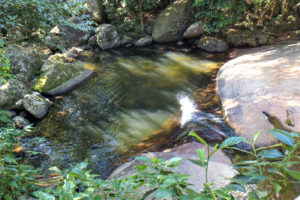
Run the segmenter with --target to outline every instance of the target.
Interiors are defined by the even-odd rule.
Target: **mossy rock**
[[[170,42],[180,40],[183,35],[183,34],[187,27],[193,23],[194,19],[192,11],[192,7],[193,1],[191,0],[178,0],[176,1],[175,1],[164,10],[158,17],[154,25],[152,34],[154,41],[159,42]]]
[[[51,95],[61,94],[66,92],[70,90],[85,80],[90,77],[93,72],[93,71],[90,70],[83,67],[83,65],[76,63],[54,63],[50,65],[49,65],[47,69],[38,79],[35,83],[33,87],[34,90],[39,92],[41,93],[45,93]]]

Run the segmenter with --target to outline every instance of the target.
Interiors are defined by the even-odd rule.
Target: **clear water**
[[[170,50],[159,47],[144,48],[107,52],[99,55],[90,62],[86,62],[85,66],[95,71],[96,75],[88,81],[67,95],[56,99],[48,115],[37,127],[37,131],[46,137],[41,140],[36,140],[30,148],[40,152],[39,156],[31,158],[31,162],[45,169],[51,166],[68,167],[71,163],[88,160],[92,169],[106,177],[115,167],[119,163],[138,153],[141,149],[136,147],[154,135],[160,138],[171,137],[163,131],[166,127],[166,122],[180,111],[180,101],[183,102],[185,97],[191,95],[195,90],[208,84],[212,75],[220,66],[227,57],[223,55],[212,55],[197,51],[187,54],[174,49]]]

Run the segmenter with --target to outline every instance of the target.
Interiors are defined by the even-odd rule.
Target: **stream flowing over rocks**
[[[257,145],[269,145],[277,142],[276,138],[267,132],[272,128],[283,129],[290,131],[300,132],[300,80],[299,76],[300,72],[300,42],[274,46],[268,46],[257,48],[241,50],[236,58],[225,63],[218,72],[217,81],[217,87],[225,113],[226,119],[236,133],[245,137],[251,141],[256,131],[262,131],[256,142]]]

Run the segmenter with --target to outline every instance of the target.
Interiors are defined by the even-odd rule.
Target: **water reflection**
[[[187,103],[187,99],[182,98],[179,103],[178,94],[190,95],[198,88],[207,84],[213,72],[220,66],[221,62],[206,59],[197,52],[193,55],[170,51],[160,51],[154,48],[127,52],[114,52],[99,56],[98,62],[86,63],[86,67],[96,71],[97,75],[68,95],[64,96],[62,100],[56,101],[49,114],[37,127],[40,132],[48,138],[46,143],[36,143],[35,148],[44,154],[44,161],[37,157],[37,164],[46,167],[53,165],[65,167],[71,163],[88,159],[93,170],[105,176],[112,170],[114,164],[141,150],[140,148],[136,148],[154,135],[161,138],[169,137],[164,130],[164,123],[173,116],[180,111],[180,104],[185,103],[191,109],[195,108]]]

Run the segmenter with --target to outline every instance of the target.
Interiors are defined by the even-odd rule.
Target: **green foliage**
[[[15,150],[18,146],[18,139],[26,133],[22,130],[17,130],[12,126],[12,122],[0,111],[0,117],[2,122],[6,122],[6,125],[0,128],[0,199],[11,200],[24,198],[28,196],[32,192],[38,188],[34,183],[36,181],[33,175],[37,174],[37,170],[33,169],[33,167],[26,165],[20,164],[14,153]]]
[[[84,29],[93,23],[87,19],[89,15],[85,14],[87,10],[86,0],[68,0],[70,1],[59,0],[0,0],[0,29],[7,33],[7,37],[11,38],[15,38],[18,31],[20,33],[17,37],[20,37],[21,34],[23,37],[27,37],[34,33],[38,33],[43,34],[51,28],[56,25],[63,25],[65,24],[72,25],[78,28]],[[80,23],[78,26],[70,21],[70,17],[76,17],[84,21],[84,26]]]
[[[208,32],[218,32],[223,29],[227,27],[228,25],[233,24],[238,22],[242,19],[244,11],[246,10],[246,7],[245,0],[209,0],[211,1],[205,0],[195,0],[194,5],[194,7],[196,11],[195,17],[203,23],[205,24],[205,27]]]
[[[10,74],[11,68],[9,61],[9,59],[4,49],[4,41],[1,37],[0,39],[0,84],[1,84],[6,81],[7,78],[12,78],[14,77]]]
[[[280,192],[285,190],[289,188],[293,183],[299,182],[300,173],[291,169],[291,167],[296,166],[300,164],[299,151],[298,151],[300,144],[299,140],[300,134],[291,132],[292,133],[282,130],[274,129],[269,132],[276,137],[282,143],[266,147],[256,148],[254,144],[260,132],[256,133],[254,138],[251,142],[246,140],[244,141],[252,146],[253,152],[245,152],[250,155],[250,159],[235,163],[236,168],[240,170],[240,174],[233,178],[233,183],[240,185],[257,184],[263,187],[251,191],[252,199],[270,199],[275,197],[280,198]],[[267,190],[265,185],[271,186],[272,188]],[[296,180],[290,180],[289,177],[292,177]]]
[[[117,1],[104,0],[105,11],[110,22],[117,27],[117,29],[121,34],[125,32],[134,32],[138,33],[143,31],[145,24],[145,20],[147,16],[152,14],[163,5],[162,0],[115,0]]]

